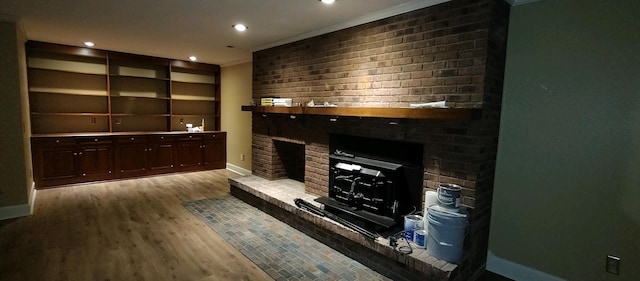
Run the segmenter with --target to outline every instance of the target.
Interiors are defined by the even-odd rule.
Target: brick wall
[[[305,144],[305,185],[308,192],[326,196],[328,191],[329,135],[333,133],[423,143],[424,189],[434,189],[441,183],[455,183],[463,186],[463,204],[473,208],[470,217],[469,235],[465,241],[465,250],[468,254],[451,279],[456,280],[470,280],[485,266],[497,143],[508,16],[508,6],[504,1],[492,0],[479,1],[455,0],[450,2],[265,50],[254,52],[253,87],[253,98],[270,97],[292,98],[294,103],[305,103],[313,99],[315,103],[331,102],[339,106],[406,107],[411,103],[445,100],[450,107],[482,109],[478,119],[459,122],[446,122],[429,120],[341,117],[336,120],[328,116],[298,116],[253,114],[253,173],[270,179],[278,177],[272,172],[278,169],[277,158],[274,154],[273,139]]]

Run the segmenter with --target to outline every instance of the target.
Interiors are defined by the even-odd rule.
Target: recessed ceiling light
[[[335,2],[335,0],[318,0],[325,4],[331,4]]]
[[[88,41],[87,41],[83,43],[85,44],[84,45],[88,47],[92,47],[96,45],[92,42]]]
[[[189,56],[189,60],[192,61],[196,61],[197,59],[197,57],[195,56]]]
[[[236,24],[231,27],[235,28],[238,31],[244,31],[248,29],[248,27],[246,25],[242,24]]]

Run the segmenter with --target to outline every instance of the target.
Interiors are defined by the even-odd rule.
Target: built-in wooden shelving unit
[[[186,131],[186,124],[201,125],[204,119],[206,131],[220,131],[220,66],[125,53],[31,41],[27,43],[27,57],[32,134],[80,133],[149,132]]]

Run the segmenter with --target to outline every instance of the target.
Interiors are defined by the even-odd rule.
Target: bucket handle
[[[431,238],[432,239],[439,245],[449,247],[453,247],[453,244],[448,243],[441,241],[440,241],[434,237],[432,235]]]

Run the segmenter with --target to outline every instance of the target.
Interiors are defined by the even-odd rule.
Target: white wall
[[[605,1],[587,0],[546,0],[511,8],[506,69],[491,225],[488,269],[517,280],[640,280],[640,144],[640,0]],[[605,257],[610,254],[621,257],[621,275],[605,274]]]
[[[245,63],[243,64],[223,67],[221,71],[222,114],[221,117],[221,127],[223,131],[227,131],[227,168],[240,173],[247,174],[251,174],[252,152],[252,133],[251,135],[252,116],[251,112],[245,112],[241,111],[241,106],[249,104],[252,97],[252,63]],[[245,157],[243,161],[240,157],[241,153]]]
[[[27,90],[25,49],[24,45],[26,36],[20,24],[15,19],[6,19],[4,15],[0,15],[0,66],[0,121],[0,131],[2,135],[0,139],[0,152],[2,156],[0,163],[0,219],[4,219],[31,214],[35,192],[33,188],[33,180],[31,163],[30,136],[30,130]]]

